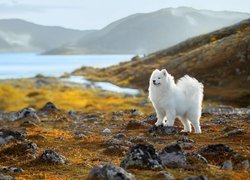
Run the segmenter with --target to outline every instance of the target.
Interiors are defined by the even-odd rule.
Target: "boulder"
[[[161,160],[156,151],[152,145],[140,144],[138,144],[133,147],[130,150],[127,154],[125,158],[123,159],[121,163],[121,167],[125,168],[125,169],[129,168],[144,169],[162,169],[163,167]]]
[[[55,104],[51,102],[47,102],[44,106],[45,107],[41,108],[41,111],[60,111],[56,106]]]
[[[125,170],[123,168],[108,164],[104,165],[98,165],[93,168],[90,172],[87,177],[87,180],[136,180],[135,176],[133,174],[129,173]]]
[[[16,130],[18,131],[6,130],[2,129],[1,131],[0,129],[0,144],[6,144],[10,142],[10,141],[14,139],[20,141],[21,141],[25,140],[27,136],[27,132],[24,130]]]
[[[161,159],[163,165],[170,168],[181,168],[186,167],[187,164],[185,154],[183,150],[182,149],[179,144],[175,143],[171,143],[165,147],[159,154],[160,159]]]
[[[62,155],[52,150],[46,150],[42,153],[41,158],[41,160],[46,163],[57,164],[65,164],[66,162],[66,158]]]
[[[173,126],[162,126],[164,125],[156,126],[155,125],[147,131],[149,132],[147,133],[154,133],[154,132],[162,135],[171,134],[177,134],[181,132],[175,127]]]
[[[220,164],[234,155],[235,153],[228,145],[222,144],[212,144],[205,146],[200,149],[197,153],[198,153],[205,157],[206,159],[217,162],[219,164]]]
[[[25,108],[21,110],[16,113],[16,119],[19,119],[29,117],[36,119],[39,123],[40,122],[40,118],[39,118],[35,109],[31,108]]]

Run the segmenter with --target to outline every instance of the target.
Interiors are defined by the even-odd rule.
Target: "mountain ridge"
[[[50,50],[45,54],[63,54],[63,51],[67,52],[92,54],[99,53],[113,53],[117,54],[121,53],[138,54],[147,54],[176,44],[188,38],[213,31],[223,27],[228,26],[250,17],[250,14],[244,13],[221,11],[198,10],[186,7],[180,8],[166,8],[153,12],[136,14],[123,18],[108,25],[102,29],[95,32],[88,36],[86,36],[77,41],[72,44],[69,44],[70,49],[67,49],[67,45],[59,48]]]
[[[69,29],[63,27],[55,26],[46,26],[40,25],[23,20],[19,19],[0,19],[0,51],[5,52],[9,52],[36,51],[40,52],[48,50],[57,46],[59,46],[69,42],[70,41],[75,40],[88,34],[94,31],[88,30],[84,31]],[[9,48],[4,48],[7,46]]]

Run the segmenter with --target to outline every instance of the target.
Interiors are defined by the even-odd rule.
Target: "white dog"
[[[166,126],[173,126],[175,121],[176,116],[181,121],[184,126],[184,130],[181,132],[191,132],[192,128],[191,127],[191,123],[195,129],[195,133],[201,133],[200,122],[199,122],[201,115],[202,104],[203,94],[203,84],[199,82],[194,78],[187,75],[179,79],[177,83],[175,83],[174,79],[165,69],[161,70],[156,69],[152,74],[150,78],[149,87],[149,98],[151,101],[157,114],[157,122],[154,124],[157,126],[161,125]]]

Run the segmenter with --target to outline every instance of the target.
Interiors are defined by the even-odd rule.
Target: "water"
[[[139,94],[139,90],[135,89],[128,88],[124,88],[120,87],[108,82],[94,82],[86,80],[84,77],[80,76],[72,76],[68,78],[62,78],[62,81],[71,82],[82,84],[87,84],[91,85],[95,87],[98,87],[104,90],[109,91],[120,93],[126,94],[135,95]]]
[[[56,56],[47,56],[39,55],[35,53],[0,53],[0,79],[7,79],[28,78],[36,76],[38,74],[42,74],[46,76],[54,76],[59,77],[65,73],[69,73],[80,67],[85,66],[100,67],[100,68],[109,66],[114,65],[127,60],[131,59],[134,55],[78,55]],[[87,84],[95,86],[105,90],[120,93],[135,95],[139,93],[139,91],[135,89],[126,88],[122,88],[111,83],[107,82],[95,82],[89,81],[79,76],[71,76],[71,77],[61,79],[64,81],[77,83],[82,84]]]
[[[46,76],[55,76],[57,77],[65,73],[69,73],[78,68],[82,66],[102,67],[106,67],[112,65],[131,59],[135,55],[79,55],[55,56],[53,55],[49,56],[39,55],[35,53],[0,53],[0,79],[21,78],[27,78],[36,76],[38,74],[42,74]]]

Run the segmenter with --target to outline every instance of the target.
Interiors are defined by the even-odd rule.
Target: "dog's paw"
[[[156,121],[155,126],[157,126],[157,127],[162,125],[162,123],[161,122],[157,122]]]
[[[190,133],[190,131],[182,130],[181,129],[181,133]]]

